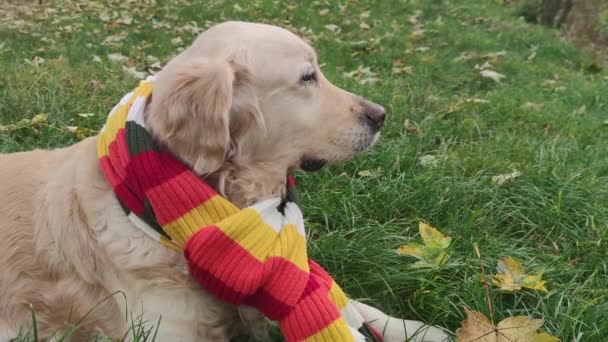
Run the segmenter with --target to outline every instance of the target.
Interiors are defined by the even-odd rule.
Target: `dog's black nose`
[[[364,100],[361,102],[363,109],[363,114],[365,119],[371,126],[377,130],[381,128],[385,120],[386,115],[384,107],[375,103]]]

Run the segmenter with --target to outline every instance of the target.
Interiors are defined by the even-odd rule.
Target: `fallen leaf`
[[[373,72],[369,67],[364,67],[360,65],[358,68],[352,71],[343,73],[344,77],[349,78],[353,78],[361,84],[370,84],[379,81],[379,78],[377,77],[377,73]]]
[[[435,55],[428,55],[424,56],[421,60],[422,62],[429,63],[434,61]]]
[[[415,29],[410,33],[409,38],[412,40],[416,40],[420,38],[425,34],[426,30],[421,28],[416,28],[418,29]]]
[[[559,80],[551,79],[543,81],[542,85],[547,86],[553,86],[557,84]]]
[[[78,140],[81,140],[89,136],[91,131],[87,128],[86,127],[72,126],[64,126],[67,130],[73,134]]]
[[[182,45],[183,43],[183,41],[181,37],[176,37],[172,39],[171,40],[172,45]]]
[[[97,90],[101,89],[102,85],[101,81],[94,79],[93,79],[89,81],[89,85],[92,89]]]
[[[533,45],[531,48],[531,53],[526,59],[526,61],[532,61],[537,55],[537,51],[539,47],[538,45]]]
[[[40,113],[40,114],[35,115],[31,120],[30,122],[32,126],[38,126],[40,125],[48,122],[48,114],[44,113]]]
[[[128,36],[125,34],[119,34],[117,35],[112,35],[108,36],[102,41],[101,45],[108,46],[108,45],[115,46],[119,46],[123,43],[120,43]]]
[[[123,71],[128,75],[136,79],[142,79],[146,77],[146,73],[145,72],[141,72],[136,70],[136,67],[129,67],[123,66]]]
[[[32,60],[31,62],[28,60],[25,61],[29,63],[28,64],[35,66],[38,66],[43,64],[47,61],[43,58],[38,56],[35,56]]]
[[[481,56],[482,58],[486,58],[494,60],[499,59],[497,58],[506,56],[507,52],[505,50],[501,50],[503,51],[494,52],[486,54]]]
[[[367,77],[365,78],[361,78],[363,79],[359,80],[359,83],[363,85],[376,83],[376,82],[380,81],[380,79],[376,77]]]
[[[325,28],[330,31],[335,33],[339,33],[341,30],[342,29],[338,26],[334,24],[329,24],[325,25]]]
[[[522,105],[523,110],[524,109],[529,110],[531,109],[535,111],[539,111],[542,109],[543,105],[542,103],[528,102],[527,102]]]
[[[403,125],[407,132],[412,133],[418,133],[419,131],[418,127],[415,124],[411,123],[409,119],[405,119],[407,120],[404,120]]]
[[[452,61],[454,63],[460,62],[463,61],[467,61],[472,59],[476,57],[477,56],[473,53],[468,51],[463,51],[465,52],[461,52],[459,56],[455,57]]]
[[[475,69],[478,70],[483,70],[488,69],[492,67],[492,65],[490,61],[485,61],[480,67],[477,63],[475,66]]]
[[[423,155],[419,158],[419,162],[421,166],[426,167],[433,167],[437,166],[439,162],[439,158],[435,155],[427,154],[428,155]]]
[[[358,176],[363,177],[374,177],[380,175],[382,172],[382,168],[380,167],[375,170],[364,170],[357,172]]]
[[[409,16],[408,21],[413,25],[414,25],[418,24],[419,18],[422,13],[422,11],[420,10],[416,10],[414,13],[414,15]]]
[[[362,170],[364,171],[359,171],[358,174],[360,177],[369,177],[373,176],[373,173],[371,171],[367,170]]]
[[[103,12],[99,14],[99,19],[104,22],[107,22],[111,20],[111,16],[107,12]]]
[[[116,22],[119,24],[126,25],[126,26],[130,25],[133,21],[133,19],[131,16],[124,14],[123,14],[122,18],[118,19]]]
[[[112,53],[107,55],[108,59],[112,62],[123,63],[127,61],[128,59],[129,58],[119,53]]]
[[[489,101],[484,99],[474,98],[468,98],[463,101],[467,103],[480,104],[484,104],[489,103]]]
[[[543,320],[539,319],[534,319],[528,316],[519,316],[509,317],[499,322],[496,326],[482,313],[464,308],[467,315],[466,320],[462,321],[462,326],[456,332],[456,338],[458,342],[555,342],[559,342],[559,339],[546,333],[537,333],[537,331],[543,324]]]
[[[547,293],[549,291],[544,287],[545,281],[540,280],[542,279],[543,271],[541,270],[532,275],[526,274],[522,265],[514,259],[510,257],[504,257],[498,260],[497,269],[499,273],[493,277],[493,284],[500,287],[501,290],[507,292],[513,292],[526,288],[536,290]]]
[[[403,60],[401,59],[394,59],[392,65],[392,73],[394,74],[398,74],[405,73],[411,75],[413,74],[413,66],[408,65],[404,65]]]
[[[396,250],[398,254],[411,256],[420,259],[411,266],[414,268],[435,268],[440,266],[446,261],[447,257],[446,249],[450,246],[452,238],[445,235],[426,223],[420,221],[419,226],[419,232],[424,244],[412,243],[403,245]]]
[[[502,79],[506,78],[506,76],[497,72],[496,72],[492,70],[486,69],[480,71],[480,75],[485,78],[489,78],[498,83],[500,83]]]
[[[587,108],[586,105],[582,105],[582,106],[576,109],[573,113],[575,115],[582,115],[586,113],[587,112]]]
[[[514,171],[510,173],[497,175],[492,177],[491,179],[492,183],[499,185],[501,185],[518,177],[522,175],[521,171],[515,170]]]

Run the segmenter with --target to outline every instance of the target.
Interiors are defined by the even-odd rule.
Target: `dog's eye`
[[[316,72],[312,71],[314,72],[308,72],[304,74],[301,76],[299,81],[300,85],[307,85],[311,83],[316,81]]]

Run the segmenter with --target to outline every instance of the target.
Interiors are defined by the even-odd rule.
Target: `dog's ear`
[[[252,76],[249,59],[246,51],[242,50],[231,55],[229,62],[235,73],[235,80],[233,92],[233,99],[230,117],[230,131],[231,137],[229,157],[238,163],[240,149],[239,144],[240,139],[245,132],[253,127],[260,128],[265,131],[265,125],[260,108],[258,99],[252,86]]]
[[[234,147],[231,143],[231,118],[234,114],[233,104],[239,104],[235,99],[235,93],[241,92],[241,84],[248,82],[248,68],[232,60],[224,61],[213,61],[205,59],[186,59],[182,58],[171,61],[158,75],[154,83],[154,88],[146,122],[155,138],[175,155],[191,167],[198,175],[207,175],[220,169]],[[255,107],[259,116],[256,99]]]

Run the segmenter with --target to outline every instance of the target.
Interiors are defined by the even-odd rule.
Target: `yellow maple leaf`
[[[48,114],[44,113],[41,113],[36,115],[31,119],[30,123],[34,126],[44,124],[48,122]]]
[[[526,274],[522,265],[514,259],[510,257],[504,257],[499,259],[497,269],[499,273],[493,277],[493,284],[500,287],[501,290],[507,292],[513,292],[526,288],[536,290],[547,293],[548,291],[544,285],[546,282],[542,280],[543,270],[538,271],[534,274]]]
[[[397,253],[403,255],[408,255],[420,259],[411,266],[415,268],[436,267],[443,265],[447,258],[446,250],[450,245],[451,241],[451,237],[445,235],[426,223],[420,221],[419,226],[419,232],[424,243],[425,244],[413,243],[403,245],[396,250]]]
[[[73,126],[65,126],[65,130],[66,129],[73,134],[78,140],[82,140],[89,136],[91,133],[90,129],[86,128],[87,127]]]
[[[462,322],[462,327],[456,331],[456,337],[458,342],[551,342],[559,342],[559,339],[546,333],[537,333],[537,330],[542,326],[543,322],[541,319],[534,319],[528,316],[519,316],[509,317],[499,322],[496,326],[482,313],[464,308],[468,318]]]

